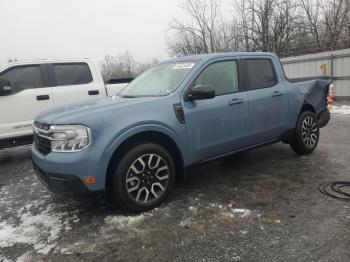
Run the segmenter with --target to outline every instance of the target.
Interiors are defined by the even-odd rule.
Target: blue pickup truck
[[[224,53],[182,57],[164,62],[150,69],[131,82],[118,96],[61,107],[44,112],[37,117],[33,125],[35,138],[32,148],[32,158],[35,171],[42,182],[53,192],[68,194],[80,194],[103,191],[108,192],[122,208],[135,212],[142,212],[153,208],[161,203],[171,190],[176,177],[184,177],[187,166],[241,151],[281,141],[290,144],[291,148],[299,154],[310,154],[317,146],[319,139],[319,129],[328,123],[330,116],[327,106],[327,93],[331,83],[329,79],[287,79],[277,55],[269,53]]]

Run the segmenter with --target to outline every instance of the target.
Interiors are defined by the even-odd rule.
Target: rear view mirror
[[[189,89],[189,93],[187,95],[187,100],[190,101],[201,100],[210,99],[215,97],[215,91],[211,86],[207,85],[199,85]]]
[[[7,79],[1,78],[0,79],[0,96],[4,96],[11,95],[13,91],[10,85],[10,83]]]

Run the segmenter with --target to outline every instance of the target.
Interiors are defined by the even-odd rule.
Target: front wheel
[[[313,152],[317,146],[319,141],[319,129],[318,122],[314,113],[310,111],[304,111],[300,116],[296,128],[294,136],[290,144],[291,148],[298,154],[309,154]]]
[[[135,146],[126,153],[119,163],[114,173],[113,182],[113,191],[115,200],[122,208],[134,212],[143,212],[151,209],[159,205],[169,193],[173,187],[175,175],[175,166],[171,156],[166,149],[159,145],[151,143],[142,143]]]

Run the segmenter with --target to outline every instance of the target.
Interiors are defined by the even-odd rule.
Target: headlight
[[[51,141],[51,150],[54,152],[75,152],[83,150],[88,147],[91,141],[91,133],[89,128],[85,126],[81,125],[54,125],[56,126],[51,126],[48,132],[48,135]]]

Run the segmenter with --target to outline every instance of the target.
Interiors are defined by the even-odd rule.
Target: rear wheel
[[[318,145],[319,137],[319,128],[317,119],[314,113],[310,111],[304,111],[300,116],[297,124],[294,136],[290,144],[291,148],[298,154],[309,154],[313,152]]]
[[[137,145],[136,145],[126,153],[119,163],[114,173],[113,182],[113,191],[116,202],[124,209],[134,212],[141,212],[149,210],[159,205],[169,193],[173,187],[175,175],[175,165],[170,155],[166,149],[159,145],[151,143],[142,143]]]

